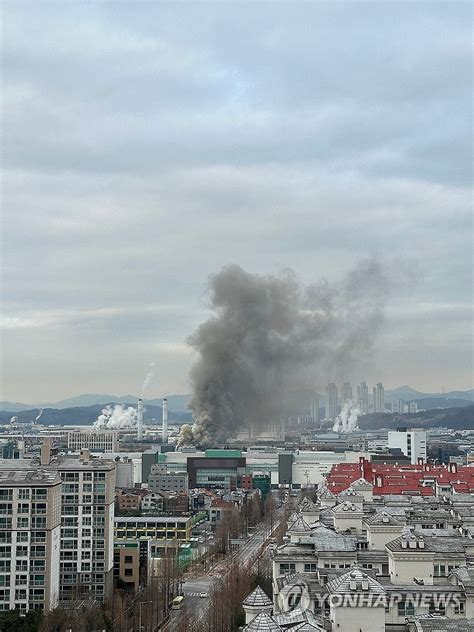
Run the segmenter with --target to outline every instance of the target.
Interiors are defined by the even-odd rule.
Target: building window
[[[304,566],[304,571],[307,572],[316,572],[317,570],[317,563],[305,563]]]
[[[295,572],[295,563],[280,563],[280,574],[292,573]]]
[[[402,601],[398,603],[398,617],[414,616],[415,612],[414,605],[413,603]]]
[[[133,576],[133,569],[131,568],[126,568],[124,571],[124,573],[125,577],[129,577]]]

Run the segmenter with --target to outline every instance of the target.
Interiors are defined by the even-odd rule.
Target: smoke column
[[[125,407],[121,405],[107,405],[102,411],[93,425],[94,429],[122,429],[135,428],[137,424],[137,410],[133,407]]]
[[[37,423],[38,421],[41,417],[43,413],[43,409],[40,409],[39,413],[36,417],[34,423]]]
[[[146,392],[152,383],[155,377],[155,369],[154,371],[155,364],[153,361],[151,364],[150,362],[150,367],[142,385],[141,392],[142,398],[145,396]]]
[[[350,400],[344,404],[341,411],[334,422],[333,430],[334,432],[351,433],[358,429],[357,422],[358,416],[362,413],[354,400]]]
[[[322,382],[318,376],[345,372],[370,352],[373,341],[383,321],[383,307],[387,298],[389,282],[377,260],[367,260],[352,271],[342,282],[331,285],[324,280],[306,287],[300,286],[292,270],[286,270],[277,276],[251,274],[236,265],[225,267],[218,273],[210,277],[209,289],[211,318],[199,326],[188,342],[198,352],[198,359],[189,374],[194,391],[189,405],[194,417],[193,427],[186,425],[180,440],[181,444],[191,442],[203,446],[221,443],[241,429],[257,429],[272,420],[280,419],[286,393],[302,379]]]

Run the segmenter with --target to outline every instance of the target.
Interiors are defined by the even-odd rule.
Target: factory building
[[[191,457],[187,459],[187,470],[189,478],[189,488],[224,488],[235,489],[238,476],[246,473],[246,460],[242,455],[241,450],[206,450],[204,457]]]
[[[79,451],[83,449],[88,449],[92,451],[109,453],[118,451],[118,434],[116,431],[104,430],[76,430],[68,432],[67,438],[68,444],[68,450],[73,451]]]

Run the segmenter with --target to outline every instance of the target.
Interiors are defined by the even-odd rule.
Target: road
[[[208,573],[197,578],[186,580],[183,586],[187,611],[202,617],[209,603],[209,598],[199,597],[200,593],[210,594],[214,582],[228,572],[229,563],[233,561],[243,565],[256,563],[259,557],[264,553],[270,542],[270,530],[268,524],[261,524],[249,538],[240,548],[220,562],[215,565]],[[177,628],[183,611],[171,611],[170,632],[174,632]],[[273,531],[279,525],[285,511],[282,508],[275,511],[275,515],[273,523]]]

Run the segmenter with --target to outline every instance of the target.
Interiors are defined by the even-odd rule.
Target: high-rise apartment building
[[[18,608],[25,611],[33,609],[42,609],[47,611],[58,606],[59,597],[61,495],[61,480],[57,472],[34,468],[22,469],[16,468],[19,461],[15,460],[14,470],[4,466],[0,472],[0,611]],[[12,467],[12,461],[5,460],[1,465],[8,464]]]
[[[321,420],[320,417],[320,400],[318,395],[314,394],[311,399],[311,406],[310,415],[313,422],[319,424]]]
[[[345,402],[352,400],[353,396],[352,386],[351,383],[347,382],[343,384],[342,393],[342,401]]]
[[[384,394],[384,389],[383,384],[380,382],[373,387],[374,411],[376,413],[383,413],[385,409]]]
[[[358,406],[362,414],[367,414],[368,412],[369,401],[368,398],[368,388],[367,383],[364,381],[358,385],[357,390]]]
[[[336,383],[328,383],[326,390],[326,417],[334,421],[338,413],[337,406],[338,402],[337,393],[337,387]]]
[[[45,472],[52,477],[59,475],[61,496],[60,503],[60,540],[57,544],[60,556],[59,565],[59,600],[66,601],[77,595],[101,601],[111,596],[113,588],[113,529],[115,490],[115,463],[111,460],[91,458],[89,451],[85,450],[78,456],[55,456],[49,443],[45,440],[43,445],[40,459],[29,459],[15,460],[14,465],[15,469],[22,472],[26,470],[37,469]],[[11,461],[3,460],[0,464],[0,473],[12,467]]]

